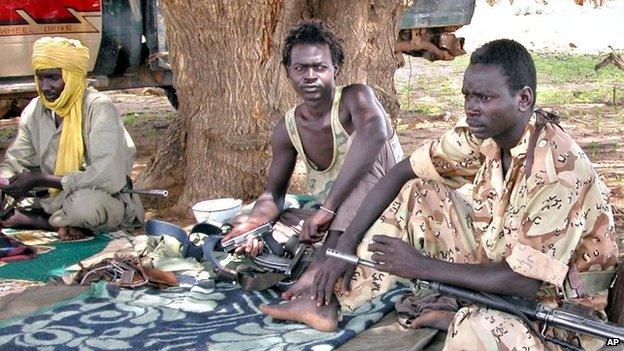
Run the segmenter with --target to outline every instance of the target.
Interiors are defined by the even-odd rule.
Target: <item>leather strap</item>
[[[559,116],[551,112],[546,111],[541,109],[535,110],[536,121],[535,124],[535,129],[531,134],[524,164],[524,172],[525,179],[529,179],[529,175],[530,176],[533,169],[533,161],[535,157],[535,148],[537,145],[537,139],[544,128],[548,123],[552,123],[556,125],[560,128],[559,123]]]
[[[159,220],[154,219],[150,219],[145,222],[144,226],[144,230],[147,236],[152,236],[167,235],[175,238],[182,243],[188,242],[188,235],[186,231],[182,228],[174,224],[167,222]]]
[[[555,124],[561,128],[559,125],[559,116],[553,113],[546,111],[542,109],[535,109],[536,117],[536,122],[534,131],[531,134],[528,145],[525,160],[525,179],[528,179],[531,174],[534,161],[535,148],[536,148],[539,135],[546,124],[551,123]]]
[[[615,278],[616,274],[616,270],[608,271],[597,271],[579,272],[574,268],[569,270],[569,271],[563,287],[564,291],[564,295],[567,299],[572,298],[577,298],[586,296],[590,296],[610,288]]]
[[[192,257],[200,261],[204,261],[204,251],[202,247],[197,245],[189,240],[189,234],[182,228],[174,224],[164,221],[154,219],[150,219],[144,223],[144,230],[146,235],[153,236],[167,235],[176,238],[182,245],[181,253],[183,257]],[[209,235],[220,235],[224,233],[221,228],[215,225],[207,223],[199,223],[192,228],[190,234],[195,233],[201,233]]]

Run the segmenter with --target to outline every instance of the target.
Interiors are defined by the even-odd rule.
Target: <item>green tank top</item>
[[[333,156],[331,164],[327,169],[321,170],[308,158],[304,151],[300,135],[295,120],[295,107],[288,111],[285,117],[285,121],[288,134],[293,145],[305,163],[306,169],[306,185],[308,193],[314,196],[319,203],[325,199],[332,187],[344,162],[344,159],[348,150],[347,145],[349,135],[339,121],[339,107],[342,91],[342,87],[337,87],[334,94],[330,118],[333,140]]]

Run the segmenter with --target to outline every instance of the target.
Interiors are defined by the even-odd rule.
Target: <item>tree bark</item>
[[[399,28],[398,24],[402,11],[401,1],[321,1],[315,17],[319,18],[329,24],[343,41],[346,58],[344,67],[338,77],[338,84],[365,83],[372,87],[387,112],[393,118],[397,116],[400,108],[396,95],[394,80],[394,72],[398,67],[398,63],[394,55],[394,50]]]
[[[270,157],[269,148],[273,127],[286,111],[298,101],[281,65],[281,44],[288,29],[300,20],[315,17],[326,21],[343,41],[346,57],[345,65],[339,75],[338,84],[359,82],[371,85],[391,116],[396,116],[398,109],[393,77],[397,64],[393,51],[400,13],[401,1],[329,1],[275,0],[253,1],[206,0],[200,1],[170,0],[163,3],[174,82],[180,102],[178,125],[170,127],[153,164],[141,178],[141,186],[146,187],[157,185],[184,185],[178,205],[188,205],[203,199],[226,196],[248,199],[257,196],[264,190]]]
[[[150,162],[149,168],[144,172],[140,174],[136,182],[136,188],[142,189],[157,188],[166,189],[179,186],[184,184],[185,176],[185,159],[180,151],[185,150],[185,146],[187,131],[183,122],[182,115],[178,114],[174,120],[169,125],[162,140],[155,156]]]

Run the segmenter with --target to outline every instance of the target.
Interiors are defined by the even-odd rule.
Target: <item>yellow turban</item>
[[[59,116],[63,118],[61,137],[56,161],[54,174],[60,176],[79,170],[84,154],[82,130],[82,117],[83,99],[86,86],[86,77],[89,60],[89,50],[78,41],[60,37],[42,37],[33,44],[32,67],[34,71],[59,68],[62,72],[62,78],[65,84],[64,89],[58,98],[52,102],[48,101],[40,90],[36,74],[35,81],[39,97],[44,106],[52,110]]]

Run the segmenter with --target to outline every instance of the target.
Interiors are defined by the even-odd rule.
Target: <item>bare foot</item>
[[[411,322],[410,329],[417,329],[423,327],[429,327],[445,331],[447,331],[450,324],[455,316],[455,312],[449,311],[430,311],[418,317]]]
[[[93,234],[92,231],[83,228],[71,227],[63,227],[58,229],[59,238],[63,241],[69,241],[82,239]]]
[[[312,261],[310,265],[305,272],[301,275],[299,279],[292,284],[288,289],[281,294],[281,298],[284,300],[290,300],[298,298],[302,294],[304,293],[307,288],[311,286],[314,280],[314,277],[320,266],[316,261]]]
[[[333,332],[337,329],[338,321],[338,302],[334,297],[329,305],[317,306],[316,301],[312,300],[307,296],[284,303],[273,305],[268,305],[264,304],[260,305],[260,310],[271,317],[276,319],[300,322],[305,324],[317,330],[325,332]]]

